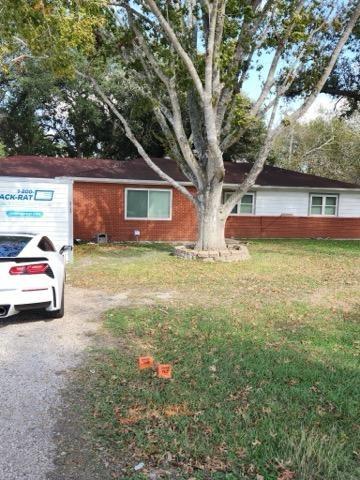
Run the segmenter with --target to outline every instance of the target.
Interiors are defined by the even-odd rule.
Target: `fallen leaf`
[[[291,480],[295,478],[295,472],[288,469],[285,469],[277,478],[277,480]]]
[[[287,383],[288,385],[293,386],[299,384],[299,380],[297,379],[292,378],[288,380]]]
[[[245,458],[247,454],[247,453],[246,449],[239,447],[236,451],[237,456],[240,458]]]

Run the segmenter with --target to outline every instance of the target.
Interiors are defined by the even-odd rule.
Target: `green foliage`
[[[0,144],[0,157],[4,156],[6,155],[6,151],[5,146],[1,141]]]
[[[276,141],[273,148],[272,161],[278,166],[308,173],[346,181],[353,183],[360,183],[360,125],[359,114],[355,114],[351,119],[335,118],[328,118],[320,117],[307,123],[299,123],[293,126],[289,126]]]
[[[86,83],[77,79],[60,78],[33,65],[29,65],[21,74],[3,76],[0,82],[0,139],[6,146],[8,154],[26,154],[80,156],[89,157],[94,156],[107,158],[124,159],[138,154],[118,124],[114,122],[108,110],[97,101],[90,86]],[[106,88],[111,89],[113,95],[122,106],[123,110],[131,119],[134,130],[148,151],[155,156],[161,156],[164,152],[159,136],[159,130],[150,113],[150,106],[145,108],[146,100],[136,84],[131,79],[120,79],[119,74],[114,74],[112,78],[106,82]]]
[[[346,104],[344,110],[344,115],[350,116],[359,109],[360,95],[359,87],[360,81],[360,71],[358,67],[360,60],[360,27],[356,26],[348,43],[346,50],[346,54],[342,56],[331,73],[322,90],[322,92],[333,96],[346,98]],[[310,71],[305,67],[294,80],[292,87],[287,94],[288,98],[293,98],[302,94],[309,86]],[[306,48],[307,54],[310,58],[317,57],[320,59],[324,53],[314,41],[313,43]],[[331,23],[331,27],[335,32],[339,32],[342,27],[342,23],[339,17],[335,17]],[[320,24],[320,29],[326,33],[326,24]]]
[[[258,119],[250,115],[249,112],[251,108],[251,101],[247,98],[240,94],[237,94],[234,99],[233,113],[233,117],[234,125],[244,128],[248,128],[252,125],[258,121]]]
[[[96,32],[104,25],[105,19],[103,14],[105,2],[100,0],[78,0],[64,2],[59,0],[3,0],[1,7],[0,35],[1,41],[1,51],[3,58],[3,71],[8,72],[10,67],[6,60],[12,52],[17,52],[26,56],[30,55],[39,58],[45,67],[53,71],[58,75],[73,75],[75,64],[79,50],[85,55],[91,55],[95,52],[96,42]]]

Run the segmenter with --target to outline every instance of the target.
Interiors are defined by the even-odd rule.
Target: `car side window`
[[[46,237],[42,237],[38,245],[38,249],[39,247],[42,251],[49,252],[54,252],[56,251],[54,246],[50,240]]]

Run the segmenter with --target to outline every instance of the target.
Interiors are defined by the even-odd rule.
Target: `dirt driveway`
[[[100,326],[99,318],[101,313],[113,306],[128,305],[127,294],[111,296],[102,292],[82,290],[67,286],[66,297],[66,316],[60,320],[42,320],[35,316],[23,315],[7,323],[0,323],[0,445],[0,480],[44,480],[54,466],[55,447],[53,437],[56,420],[53,410],[61,404],[61,389],[65,386],[67,376],[70,370],[79,364],[87,348],[91,343],[92,336]]]

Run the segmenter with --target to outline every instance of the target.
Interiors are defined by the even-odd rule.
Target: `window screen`
[[[251,193],[249,194],[244,195],[239,203],[235,205],[231,213],[233,215],[243,214],[247,215],[246,214],[250,215],[254,213],[254,194]],[[225,192],[224,195],[224,199],[225,201],[231,196],[232,192]]]
[[[335,195],[320,195],[311,195],[311,200],[310,209],[311,215],[320,215],[335,216],[337,213],[337,209],[338,197]]]
[[[148,217],[158,219],[166,219],[170,218],[170,191],[155,191],[149,190],[149,200]]]
[[[127,197],[126,200],[126,218],[147,219],[153,219],[166,220],[171,218],[171,190],[157,190],[153,189],[149,190],[131,189],[126,190]]]
[[[127,190],[127,218],[147,218],[148,212],[148,191],[140,190]]]
[[[253,200],[254,196],[249,194],[246,195],[245,194],[241,200],[240,207],[240,213],[247,214],[252,214],[253,212]]]
[[[336,215],[337,201],[337,197],[325,197],[325,215]]]

